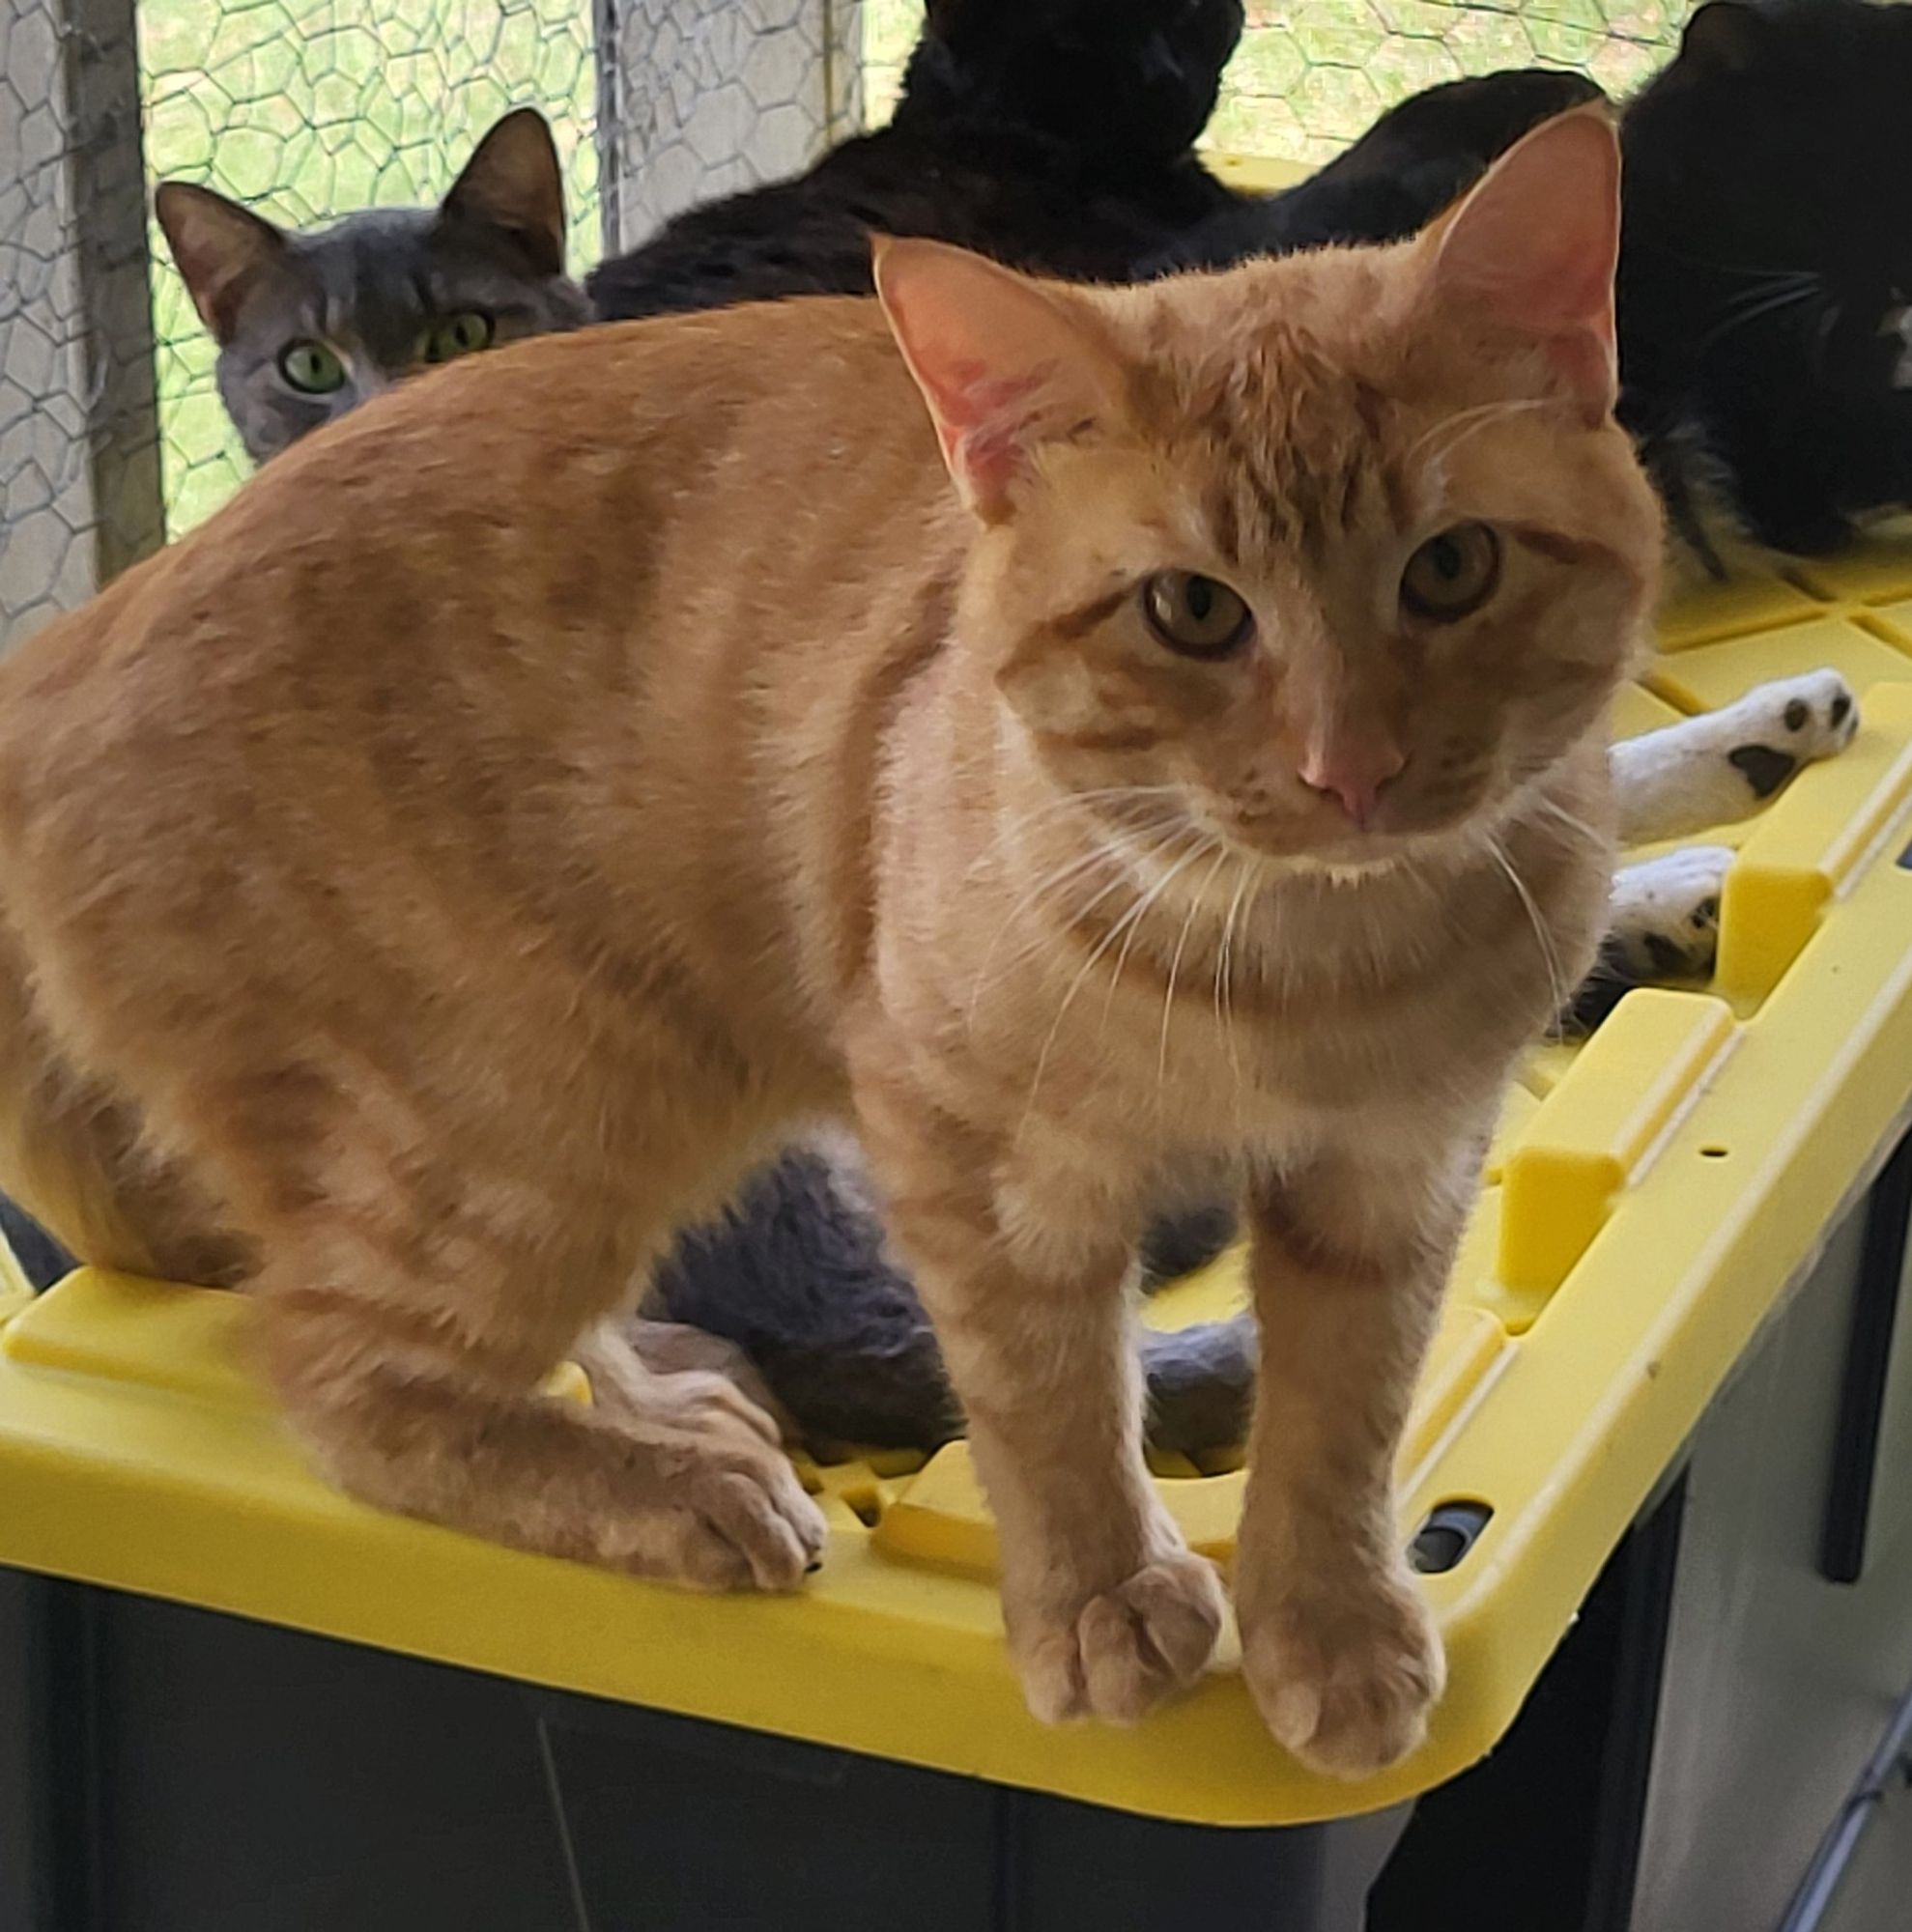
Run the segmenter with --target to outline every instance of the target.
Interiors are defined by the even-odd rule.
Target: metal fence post
[[[0,0],[0,647],[10,644],[157,546],[163,536],[133,0]]]
[[[696,203],[798,170],[861,122],[861,0],[595,0],[599,70],[599,143],[606,253],[636,245],[671,215]]]

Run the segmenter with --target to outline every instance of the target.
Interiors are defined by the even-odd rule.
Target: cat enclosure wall
[[[148,219],[150,183],[167,175],[207,183],[293,225],[318,223],[357,207],[436,198],[490,120],[513,103],[535,102],[553,121],[565,158],[573,266],[639,242],[671,214],[699,201],[795,170],[864,121],[886,117],[923,14],[921,0],[419,0],[395,8],[362,0],[0,0],[0,648],[224,499],[246,469],[212,384],[212,347]],[[1674,41],[1687,0],[1311,0],[1306,6],[1249,0],[1243,35],[1208,138],[1216,149],[1316,161],[1355,137],[1384,105],[1443,77],[1537,61],[1580,68],[1620,92],[1649,71]]]

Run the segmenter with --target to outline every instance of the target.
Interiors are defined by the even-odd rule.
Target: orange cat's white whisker
[[[1139,784],[1125,783],[1079,790],[1067,790],[1025,817],[1034,820],[1052,810],[1115,799],[1129,799],[1159,796],[1180,796],[1183,788],[1172,783]]]
[[[1107,950],[1144,915],[1188,859],[1199,858],[1207,849],[1207,840],[1138,895],[1127,911],[1102,935],[1075,974],[1064,995],[1042,1043],[1013,1144],[1019,1144],[1031,1115],[1050,1057],[1070,1009],[1083,984]],[[1199,829],[1189,824],[1179,837],[1192,836]]]
[[[1583,818],[1566,811],[1551,799],[1540,797],[1535,800],[1536,808],[1546,815],[1575,834],[1596,843],[1602,842],[1602,836]]]
[[[1060,888],[1088,868],[1078,866],[1064,868],[1066,876],[1060,881],[1052,879],[1019,901],[999,926],[972,981],[965,1011],[965,1032],[972,1031],[977,1004],[991,977],[991,961],[1002,937],[1023,913],[1034,910],[1036,902],[1051,885]],[[1054,934],[1042,926],[1001,964],[1005,971],[1027,962],[1053,942]],[[1070,922],[1084,918],[1111,895],[1130,883],[1127,869],[1120,869],[1084,903],[1074,909]],[[1110,849],[1097,855],[1110,863],[1118,863],[1119,855]]]
[[[1496,401],[1461,411],[1435,423],[1411,446],[1404,461],[1412,463],[1437,438],[1441,439],[1434,450],[1432,460],[1437,463],[1451,455],[1461,444],[1482,429],[1508,416],[1556,406],[1547,399],[1525,399],[1516,401]]]
[[[1558,1013],[1565,1005],[1565,990],[1557,952],[1530,891],[1499,840],[1490,835],[1488,841],[1489,852],[1517,894],[1535,937],[1548,977],[1553,1011]]]
[[[1041,877],[1018,896],[991,939],[972,982],[965,1008],[965,1032],[971,1029],[978,998],[991,977],[991,964],[1001,941],[1015,922],[1099,866],[1116,866],[1116,875],[1069,918],[1078,921],[1127,881],[1131,872],[1142,868],[1151,848],[1121,833],[1112,833],[1107,843],[1099,843]],[[1041,949],[1052,935],[1041,928],[1004,963],[1006,968],[1024,962]],[[1136,828],[1144,835],[1177,832],[1185,829],[1185,820],[1166,818]]]
[[[1215,978],[1216,1018],[1230,1061],[1236,1093],[1241,1093],[1242,1078],[1233,1002],[1234,937],[1240,916],[1251,887],[1257,882],[1262,866],[1252,853],[1241,857],[1241,870],[1228,908],[1217,952]]]
[[[1211,847],[1221,842],[1216,835],[1209,834],[1201,844],[1175,863],[1127,917],[1127,929],[1105,996],[1104,1005],[1099,1025],[1099,1038],[1106,1028],[1114,997],[1126,970],[1127,962],[1150,908],[1160,899],[1177,876],[1188,867],[1206,856]]]
[[[1158,1091],[1166,1085],[1169,1033],[1180,965],[1197,914],[1205,910],[1209,890],[1230,855],[1226,845],[1218,845],[1213,862],[1190,899],[1171,959],[1163,1004],[1157,1070]]]
[[[1155,785],[1117,785],[1063,793],[1027,811],[1018,814],[1000,827],[1001,837],[1007,842],[1015,840],[1024,833],[1051,822],[1057,815],[1078,809],[1115,801],[1125,803],[1161,797],[1181,797],[1182,787],[1170,784]]]

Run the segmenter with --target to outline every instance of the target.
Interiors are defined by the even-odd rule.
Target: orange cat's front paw
[[[1261,1714],[1276,1740],[1312,1770],[1349,1779],[1370,1776],[1400,1760],[1423,1741],[1429,1714],[1444,1687],[1444,1662],[1439,1636],[1413,1580],[1404,1575],[1364,1579],[1357,1588],[1291,1595],[1261,1608],[1241,1605],[1244,1675]]]
[[[1036,1614],[1012,1619],[1013,1645],[1030,1710],[1041,1720],[1053,1723],[1090,1715],[1115,1723],[1132,1723],[1200,1676],[1213,1654],[1223,1623],[1223,1596],[1216,1568],[1204,1558],[1182,1552],[1159,1557],[1110,1590],[1092,1596],[1070,1615]]]
[[[745,1439],[742,1428],[733,1428],[729,1440],[672,1431],[644,1440],[631,1469],[629,1508],[594,1527],[600,1561],[642,1575],[707,1590],[794,1591],[817,1563],[827,1536],[825,1521],[782,1452]]]

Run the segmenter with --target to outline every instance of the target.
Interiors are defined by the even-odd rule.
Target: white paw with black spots
[[[1693,846],[1620,870],[1614,877],[1610,923],[1594,970],[1578,990],[1562,1021],[1563,1031],[1578,1036],[1593,1031],[1628,991],[1641,985],[1701,981],[1711,977],[1716,962],[1722,892],[1734,853],[1725,846]]]
[[[1617,964],[1641,981],[1703,979],[1710,976],[1716,959],[1722,891],[1734,855],[1730,847],[1706,845],[1682,848],[1663,857],[1618,870],[1613,883],[1611,924],[1603,950],[1610,949]]]
[[[1746,698],[1717,717],[1734,719],[1747,735],[1727,753],[1727,761],[1745,780],[1756,803],[1771,798],[1803,764],[1834,754],[1848,746],[1859,724],[1857,703],[1845,681],[1835,671],[1820,670],[1755,688]]]
[[[1859,706],[1846,681],[1834,670],[1822,669],[1757,686],[1734,703],[1615,746],[1612,759],[1623,840],[1631,844],[1681,837],[1746,817],[1775,796],[1804,765],[1837,754],[1850,743],[1860,723]]]

